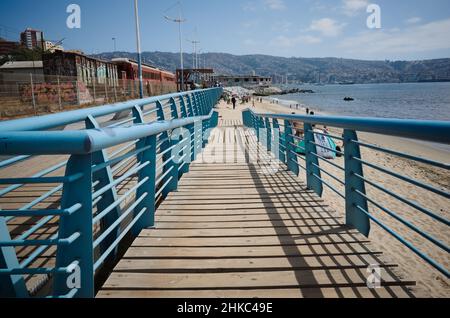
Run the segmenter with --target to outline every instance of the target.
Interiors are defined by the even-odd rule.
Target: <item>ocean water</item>
[[[450,121],[450,83],[404,83],[400,84],[368,84],[346,85],[327,85],[323,86],[309,85],[303,85],[298,87],[302,89],[311,89],[316,92],[313,94],[292,94],[272,97],[282,100],[284,105],[288,105],[296,102],[307,106],[318,114],[322,112],[330,114],[348,116],[394,118],[407,119],[443,120]],[[342,99],[347,96],[356,99],[351,102],[347,102]]]

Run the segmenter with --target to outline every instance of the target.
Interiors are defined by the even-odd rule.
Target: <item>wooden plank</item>
[[[236,289],[245,289],[259,287],[295,288],[310,287],[348,287],[357,286],[361,287],[366,286],[367,275],[366,268],[362,269],[357,268],[345,270],[309,270],[287,271],[257,272],[221,273],[200,273],[178,274],[167,273],[163,275],[156,273],[112,273],[103,288],[112,288],[117,287],[133,289],[157,289],[161,290],[182,289],[225,289],[229,288]],[[381,271],[382,284],[388,284],[392,286],[413,285],[413,282],[404,282],[397,278],[384,268]]]
[[[391,286],[379,289],[369,289],[366,287],[344,287],[338,288],[334,287],[324,288],[300,288],[260,289],[239,289],[217,290],[125,290],[118,288],[110,288],[102,290],[98,293],[97,297],[102,298],[131,298],[135,297],[140,298],[256,298],[351,298],[409,298],[414,296],[408,287]]]

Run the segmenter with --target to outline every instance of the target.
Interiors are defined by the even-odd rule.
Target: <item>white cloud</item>
[[[366,10],[368,5],[369,5],[369,1],[367,0],[343,0],[343,5],[342,7],[343,11],[346,15],[350,15],[350,16],[358,14],[361,11]]]
[[[252,12],[257,11],[258,7],[258,5],[254,2],[247,2],[242,5],[242,9],[243,11]]]
[[[319,37],[315,37],[310,35],[301,35],[292,37],[284,36],[283,35],[275,38],[271,43],[272,46],[287,48],[295,47],[296,46],[302,44],[314,44],[321,43],[322,41]]]
[[[418,17],[412,17],[410,18],[405,21],[407,25],[408,24],[416,24],[421,22],[422,20],[422,18]]]
[[[323,36],[332,37],[339,36],[337,35],[341,34],[342,30],[345,25],[346,24],[341,24],[339,23],[335,20],[328,18],[325,18],[317,20],[312,21],[312,22],[308,30],[312,31],[316,31],[322,33]]]
[[[286,8],[286,6],[283,0],[264,0],[264,4],[265,8],[272,10],[285,10]]]
[[[368,57],[381,59],[391,57],[395,55],[403,55],[406,53],[426,52],[445,49],[450,49],[450,41],[448,41],[448,35],[450,32],[450,19],[446,19],[426,24],[409,27],[403,30],[397,29],[370,31],[366,31],[356,36],[345,39],[339,46],[351,54],[366,58]]]

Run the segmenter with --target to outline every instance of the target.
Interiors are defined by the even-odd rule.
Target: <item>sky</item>
[[[181,0],[181,13],[185,21],[182,25],[184,51],[193,52],[193,46],[188,40],[198,40],[199,52],[222,52],[240,55],[253,54],[263,54],[288,57],[334,57],[379,60],[408,60],[442,58],[450,57],[450,0],[444,0]],[[18,41],[20,31],[28,27],[42,30],[46,39],[56,41],[64,38],[63,45],[66,49],[79,49],[89,54],[113,51],[115,37],[117,50],[136,52],[135,22],[133,0],[0,0],[0,37]],[[179,52],[178,24],[165,20],[163,16],[176,17],[178,13],[176,0],[139,0],[142,51]],[[66,11],[68,4],[78,4],[81,10],[81,29],[68,29],[66,22],[69,15]],[[367,6],[374,3],[380,7],[381,28],[370,29],[367,25],[368,14]]]

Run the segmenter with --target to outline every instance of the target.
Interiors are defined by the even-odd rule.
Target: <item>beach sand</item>
[[[374,245],[384,252],[385,258],[399,265],[398,271],[399,275],[407,279],[417,281],[417,286],[413,289],[417,297],[450,297],[450,280],[427,263],[374,222],[371,222],[371,232],[369,236]],[[447,191],[450,187],[450,177],[446,170],[404,159],[362,147],[361,151],[362,157],[366,161]],[[404,198],[411,200],[445,218],[450,218],[450,200],[368,167],[364,167],[364,177],[394,192]],[[446,226],[417,210],[366,184],[366,194],[376,202],[394,212],[445,244],[450,246],[450,237]],[[443,162],[449,162],[450,156],[448,152],[434,145],[414,141],[407,139],[359,132],[358,136],[361,141],[422,157]],[[423,252],[434,259],[446,268],[450,268],[450,255],[378,208],[369,203],[369,211],[380,220],[402,236]],[[292,113],[305,114],[305,108],[293,109],[263,100],[263,103],[255,102],[255,112]],[[342,219],[345,215],[345,204],[343,199],[325,186],[323,197],[328,204],[335,209]],[[339,169],[321,161],[320,166],[338,178],[344,181],[344,173]],[[231,110],[231,106],[221,102],[220,108],[229,108],[237,119],[241,119],[241,110],[252,107],[251,103],[239,105],[235,111]],[[344,193],[344,187],[330,177],[322,173],[322,178]],[[342,135],[342,130],[329,128],[331,134]],[[333,161],[340,166],[344,166],[344,158],[337,158]],[[305,181],[304,171],[300,170],[300,177]],[[316,115],[324,115],[315,111]]]

